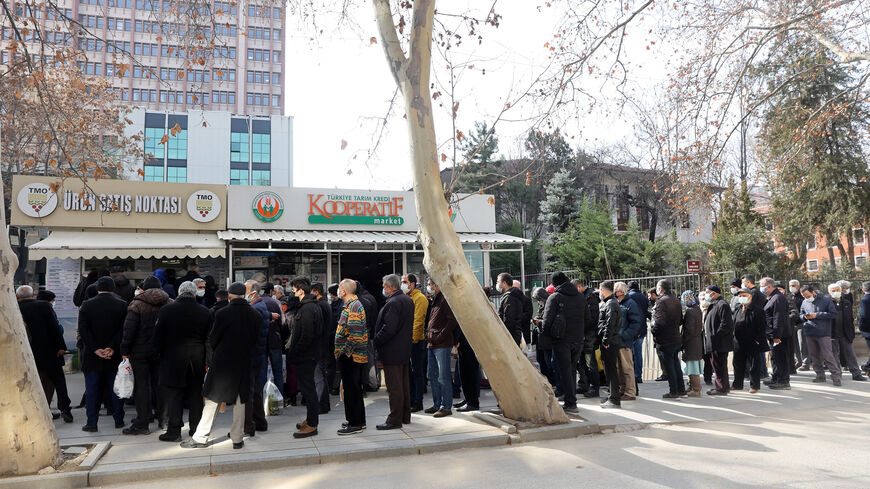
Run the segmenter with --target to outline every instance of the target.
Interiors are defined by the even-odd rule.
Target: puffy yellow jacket
[[[429,302],[419,289],[415,289],[410,292],[409,296],[413,301],[415,306],[412,341],[416,342],[425,340],[425,322],[428,310]]]

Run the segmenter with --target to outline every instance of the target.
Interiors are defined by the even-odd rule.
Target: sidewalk
[[[571,425],[525,430],[510,434],[469,414],[455,413],[451,417],[435,419],[428,415],[413,415],[413,422],[400,430],[379,432],[374,427],[385,419],[388,410],[385,390],[370,395],[366,400],[368,429],[360,435],[340,437],[335,433],[343,420],[343,407],[336,397],[332,412],[321,417],[320,435],[299,441],[291,437],[296,423],[304,417],[304,407],[287,407],[277,416],[268,418],[269,430],[246,440],[243,450],[234,450],[226,436],[231,420],[230,410],[219,416],[214,432],[218,437],[213,445],[204,449],[181,449],[177,443],[159,442],[160,430],[146,436],[125,436],[115,429],[111,417],[101,417],[98,434],[83,433],[84,409],[74,410],[75,422],[71,424],[55,421],[62,444],[112,442],[109,450],[89,472],[77,472],[66,478],[59,476],[0,479],[0,487],[70,487],[97,486],[155,479],[275,468],[428,453],[454,449],[504,446],[516,443],[571,437],[586,433],[604,433],[642,429],[651,425],[738,419],[743,423],[753,423],[752,418],[774,415],[800,409],[853,406],[855,410],[864,410],[870,398],[870,382],[855,382],[845,375],[842,387],[811,383],[813,372],[801,372],[792,378],[792,391],[771,391],[765,387],[756,395],[741,390],[724,397],[711,396],[665,400],[660,397],[667,389],[667,382],[649,382],[640,385],[640,396],[636,401],[624,402],[621,410],[602,410],[597,399],[579,399],[580,412]],[[70,391],[77,400],[83,386],[80,373],[67,376]],[[484,410],[495,408],[496,403],[491,391],[484,390],[480,401]],[[128,422],[133,416],[131,407],[126,416]]]

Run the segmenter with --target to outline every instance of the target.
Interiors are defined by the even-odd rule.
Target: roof
[[[174,258],[197,257],[225,257],[226,244],[220,240],[215,232],[207,233],[178,233],[118,231],[56,231],[51,232],[49,237],[29,247],[29,258],[33,260],[44,258],[82,258],[86,259],[99,258]]]
[[[413,232],[352,231],[317,231],[285,230],[228,230],[218,232],[218,236],[221,240],[228,241],[280,242],[301,243],[377,243],[400,244],[413,244],[418,243],[417,234]],[[462,244],[528,244],[531,240],[498,233],[457,233]]]

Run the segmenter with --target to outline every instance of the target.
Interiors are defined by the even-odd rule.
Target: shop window
[[[164,181],[163,176],[163,166],[156,166],[146,165],[144,168],[145,173],[144,178],[145,181],[158,182]]]
[[[167,177],[166,181],[169,182],[182,183],[186,183],[187,181],[186,167],[169,167],[167,170]]]
[[[270,163],[270,134],[258,134],[256,133],[252,135],[252,161],[255,163]]]
[[[247,163],[249,160],[249,136],[247,133],[233,132],[231,134],[231,162],[243,162]]]
[[[232,169],[230,177],[230,185],[248,185],[248,170],[242,170]]]
[[[813,259],[815,260],[808,260],[807,263],[807,271],[811,272],[815,272],[819,271],[819,265],[818,260]]]
[[[168,156],[169,159],[187,160],[187,154],[188,132],[185,128],[174,136],[170,136],[167,146]]]
[[[252,170],[252,185],[259,186],[267,186],[271,185],[271,170]]]

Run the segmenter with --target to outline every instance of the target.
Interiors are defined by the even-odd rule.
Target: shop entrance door
[[[390,253],[340,253],[340,279],[348,278],[355,279],[381,303],[384,299],[382,293],[382,278],[386,275],[393,273],[401,274],[401,254]]]

